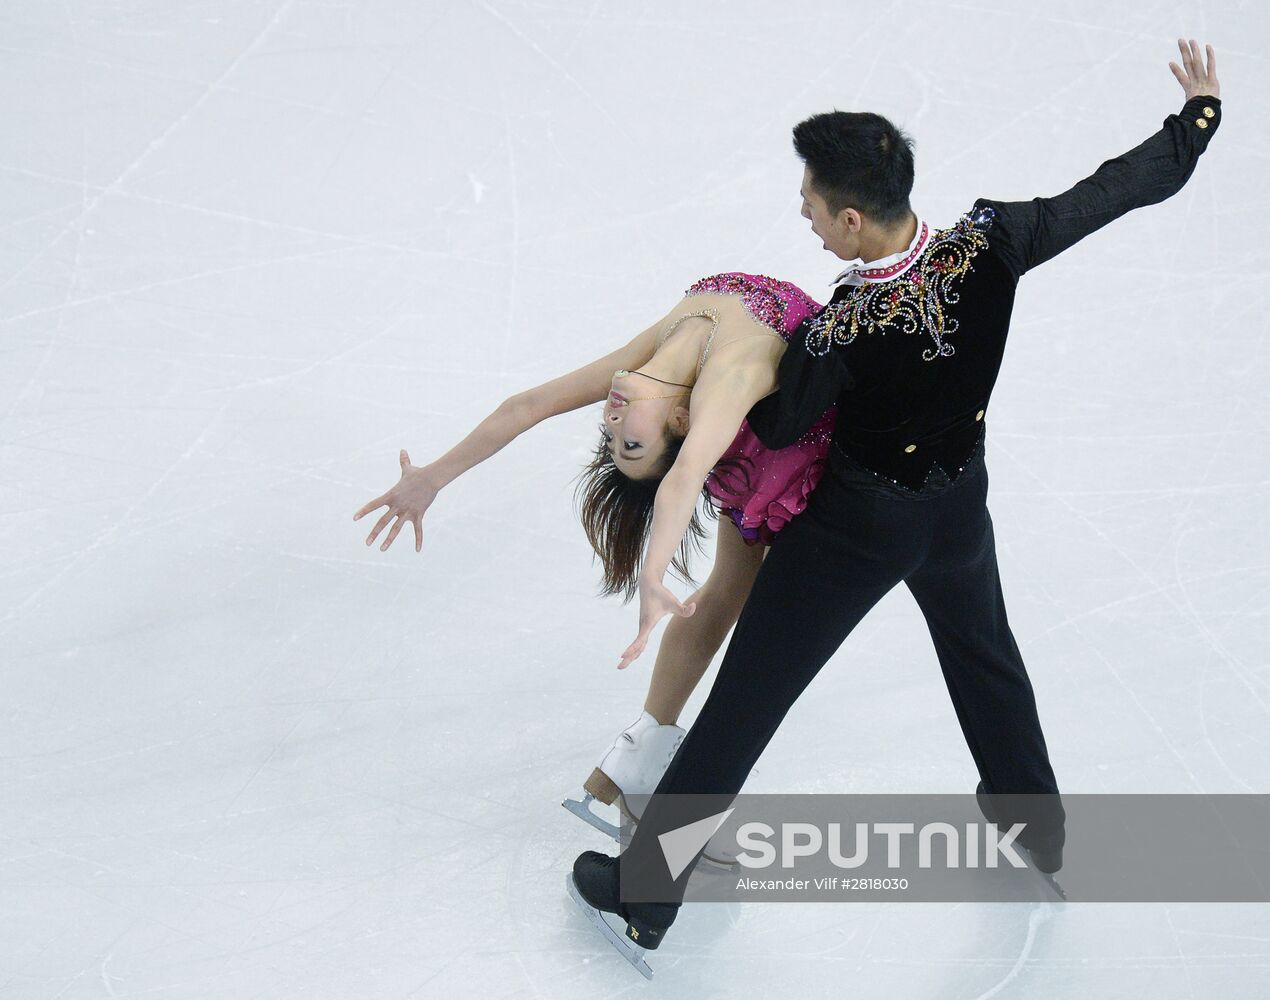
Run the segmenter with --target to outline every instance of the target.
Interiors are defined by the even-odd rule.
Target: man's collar
[[[908,248],[877,260],[866,262],[859,258],[855,259],[837,277],[830,285],[835,289],[844,285],[860,285],[891,280],[906,272],[916,261],[928,243],[930,234],[929,225],[918,215],[916,233]]]

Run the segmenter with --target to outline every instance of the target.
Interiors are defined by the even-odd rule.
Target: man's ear
[[[840,227],[851,233],[855,233],[861,230],[863,223],[863,217],[856,209],[848,207],[841,210],[838,214],[837,218]]]

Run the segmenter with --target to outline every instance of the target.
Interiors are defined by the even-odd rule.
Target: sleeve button
[[[916,449],[916,444],[909,444],[903,449],[907,453],[913,453]]]
[[[1196,126],[1201,129],[1205,129],[1209,126],[1207,120],[1203,118],[1198,118],[1200,119],[1196,119]]]
[[[1205,106],[1203,109],[1203,113],[1205,117],[1210,119],[1214,117],[1215,113],[1214,109],[1210,106]]]
[[[980,421],[984,418],[985,411],[982,409],[977,412],[975,419],[976,421]]]

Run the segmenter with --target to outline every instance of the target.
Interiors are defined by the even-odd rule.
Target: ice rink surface
[[[1059,785],[1066,792],[1270,792],[1268,283],[1266,231],[1270,10],[1256,2],[860,3],[349,2],[27,2],[4,6],[0,150],[0,493],[4,558],[0,607],[0,998],[150,998],[873,997],[927,1000],[1262,997],[1270,993],[1270,905],[719,904],[685,909],[642,982],[567,900],[562,881],[576,853],[608,843],[559,807],[641,708],[655,647],[623,673],[614,665],[636,632],[637,606],[595,597],[600,575],[574,514],[571,481],[593,449],[599,405],[542,423],[444,490],[427,516],[421,553],[408,526],[387,552],[363,544],[374,519],[351,514],[398,481],[400,447],[420,466],[454,445],[505,397],[603,356],[665,313],[696,278],[730,269],[779,275],[824,301],[839,267],[801,217],[791,125],[830,108],[882,112],[916,138],[915,210],[947,226],[977,198],[1054,195],[1153,133],[1184,98],[1168,67],[1181,34],[1216,46],[1224,122],[1182,193],[1113,224],[1023,279],[988,426],[989,495],[1010,622],[1029,668]],[[902,586],[870,612],[791,712],[747,786],[748,791],[972,792],[976,777],[919,610]],[[692,720],[713,669],[684,712]],[[714,542],[693,565],[704,579]]]

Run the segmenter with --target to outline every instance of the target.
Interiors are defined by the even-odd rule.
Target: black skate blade
[[[1052,873],[1044,871],[1033,856],[1031,851],[1022,845],[1018,845],[1024,849],[1030,867],[1045,880],[1051,889],[1063,902],[1068,899],[1066,892],[1054,877]],[[986,820],[995,824],[997,820],[997,816],[981,780],[976,789],[976,799],[980,809]]]
[[[1034,871],[1044,879],[1050,888],[1061,900],[1066,901],[1068,898],[1064,889],[1056,879],[1052,873],[1044,871],[1037,863],[1030,850],[1023,848],[1030,866]]]
[[[1068,897],[1064,889],[1051,873],[1042,873],[1048,884],[1061,900],[1066,901]]]
[[[1046,882],[1050,888],[1061,900],[1066,901],[1068,897],[1065,890],[1056,879],[1052,873],[1045,872],[1038,867],[1034,869]]]
[[[621,842],[620,832],[618,826],[598,815],[589,808],[589,804],[596,801],[592,795],[587,793],[583,800],[565,799],[561,805],[570,812],[601,832],[611,837],[614,841]]]
[[[567,886],[570,896],[587,917],[601,932],[626,961],[639,971],[647,979],[652,979],[654,973],[644,957],[644,949],[616,931],[611,927],[601,911],[589,904],[582,896],[577,887],[572,872],[567,874]]]

